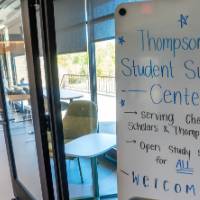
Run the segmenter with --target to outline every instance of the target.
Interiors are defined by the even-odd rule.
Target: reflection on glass
[[[98,13],[109,9],[102,7],[109,4],[117,4],[110,0],[108,4],[105,1],[61,0],[59,1],[54,1],[54,9],[57,47],[57,59],[59,74],[61,102],[64,100],[68,104],[63,115],[63,127],[66,151],[67,153],[67,146],[75,141],[74,139],[80,139],[84,135],[93,135],[98,132],[98,124],[94,129],[93,125],[98,116],[100,122],[110,122],[113,129],[109,131],[105,123],[99,126],[100,135],[103,131],[109,133],[115,133],[115,103],[114,52],[114,40],[105,47],[105,43],[98,48],[96,54],[94,46],[95,39],[102,39],[102,36],[110,37],[113,33],[108,32],[113,28],[107,27],[102,28],[101,24],[106,17],[107,13],[103,12],[103,19],[95,21],[98,17]],[[84,197],[94,197],[95,193],[93,186],[96,185],[97,191],[102,195],[117,193],[116,172],[116,164],[107,159],[108,155],[102,155],[98,151],[98,164],[95,168],[96,157],[88,156],[76,156],[80,159],[75,159],[66,153],[66,157],[69,191],[71,199],[75,198],[84,199]],[[90,106],[85,106],[85,104],[91,104],[97,107],[95,103],[91,101],[91,97],[90,84],[94,85],[97,84],[99,101],[98,106],[98,114],[96,109],[96,117]],[[97,79],[97,83],[90,83],[89,65],[90,67],[90,73],[94,74],[95,69],[98,75]],[[82,153],[81,146],[77,145],[77,155]],[[93,144],[93,152],[97,150],[95,142],[98,143],[96,140]],[[96,168],[98,172],[99,189],[96,178]],[[83,149],[85,150],[89,149],[89,145],[85,145]],[[87,138],[86,144],[92,141]],[[92,15],[96,19],[89,19]],[[107,6],[110,8],[116,7],[114,6]],[[83,121],[80,124],[79,120]],[[88,123],[90,128],[87,128]]]
[[[42,198],[41,185],[39,175],[37,152],[36,151],[35,137],[32,119],[32,108],[30,98],[30,93],[28,72],[23,34],[23,30],[21,16],[20,0],[14,1],[1,1],[0,4],[1,8],[0,15],[0,60],[1,62],[0,69],[3,75],[4,88],[6,96],[7,107],[9,118],[9,124],[12,143],[17,173],[17,178],[22,184],[32,195],[36,199],[41,200]]]

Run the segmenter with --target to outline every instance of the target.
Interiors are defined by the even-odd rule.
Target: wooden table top
[[[30,99],[30,95],[28,94],[11,94],[13,95],[8,95],[8,99],[11,101],[16,101],[29,100]]]

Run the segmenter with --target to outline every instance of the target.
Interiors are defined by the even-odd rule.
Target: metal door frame
[[[66,166],[64,148],[64,138],[62,121],[61,114],[57,114],[61,112],[60,97],[59,82],[58,76],[57,57],[56,42],[55,29],[55,25],[53,0],[37,0],[40,6],[41,12],[40,11],[41,17],[40,15],[42,27],[42,37],[44,57],[46,74],[46,81],[49,112],[50,127],[52,134],[52,148],[54,156],[55,170],[56,174],[57,188],[58,200],[69,200],[69,195]]]

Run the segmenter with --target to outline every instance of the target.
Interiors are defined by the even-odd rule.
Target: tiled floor
[[[41,199],[41,193],[39,176],[38,172],[37,157],[34,136],[29,134],[33,129],[30,122],[25,123],[13,123],[11,132],[12,138],[12,142],[14,147],[14,151],[16,159],[16,165],[18,173],[19,179],[21,180],[22,184],[26,185],[27,189],[39,200]],[[67,160],[68,172],[68,178],[69,182],[70,194],[72,197],[83,196],[92,194],[91,169],[90,165],[90,161],[86,159],[81,159],[81,166],[83,171],[84,183],[85,184],[81,184],[76,161],[77,160],[71,161],[70,166]],[[100,132],[116,133],[115,126],[115,97],[104,96],[102,95],[98,95],[98,118],[99,122]],[[10,178],[9,174],[9,170],[7,157],[2,128],[0,126],[0,200],[10,200],[13,196]],[[99,162],[98,167],[100,183],[100,193],[104,194],[117,193],[116,169],[116,165],[109,162],[104,159],[100,159]],[[89,94],[84,93],[83,99],[89,99]],[[18,119],[22,117],[16,113],[14,117]],[[109,200],[116,200],[116,198],[113,198]],[[51,164],[53,167],[53,160]]]
[[[2,133],[0,133],[0,200],[11,200],[11,199],[13,196],[13,194],[11,182],[9,169],[8,164],[8,160],[6,150],[5,144],[4,137]]]
[[[16,164],[18,175],[20,180],[33,195],[36,199],[41,200],[41,195],[40,182],[39,178],[37,160],[35,143],[34,139],[34,135],[30,135],[29,133],[32,128],[30,124],[24,123],[16,123],[18,124],[13,124],[11,133],[12,137],[12,141],[14,148],[14,152],[16,159]],[[81,184],[76,160],[70,161],[70,165],[66,160],[68,168],[68,178],[69,182],[70,194],[72,197],[92,195],[92,187],[91,170],[90,161],[86,159],[81,159],[81,165],[83,173],[84,180],[84,184]],[[116,169],[116,165],[103,159],[99,159],[98,166],[100,185],[100,192],[104,194],[117,193]],[[2,129],[0,132],[0,200],[9,200],[13,197],[11,184],[10,181],[9,171],[6,151]],[[109,200],[117,200],[115,198]]]
[[[70,196],[74,198],[82,197],[87,196],[92,196],[93,192],[92,191],[92,184],[91,169],[90,160],[88,159],[81,159],[81,166],[83,174],[84,184],[80,184],[80,178],[78,169],[77,160],[71,161],[70,166],[68,160],[68,176],[69,186]],[[101,195],[105,195],[116,194],[117,192],[116,168],[115,164],[112,163],[102,158],[101,158],[99,159],[98,160],[98,169],[99,181],[100,193]]]

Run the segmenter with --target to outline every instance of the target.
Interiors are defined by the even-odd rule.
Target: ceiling
[[[14,34],[14,32],[19,33],[19,32],[18,28],[14,28],[18,26],[19,27],[21,26],[20,7],[20,0],[0,0],[0,29],[4,28],[5,26],[10,29],[11,29],[12,34]]]

